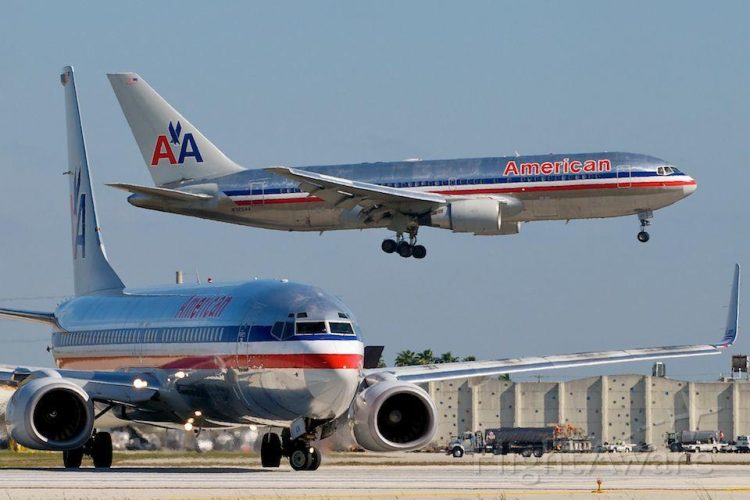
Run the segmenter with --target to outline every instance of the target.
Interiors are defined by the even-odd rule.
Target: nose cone
[[[691,177],[690,176],[686,176],[687,178],[687,182],[683,186],[683,190],[684,196],[688,196],[697,190],[697,181]]]

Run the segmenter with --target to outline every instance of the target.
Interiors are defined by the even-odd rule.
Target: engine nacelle
[[[433,401],[425,391],[416,385],[395,380],[384,379],[376,381],[357,395],[352,405],[350,414],[353,421],[353,433],[358,444],[369,451],[409,451],[419,449],[430,443],[436,431],[436,409]]]
[[[36,379],[33,374],[19,386],[8,402],[6,417],[6,424],[10,437],[23,446],[31,449],[60,451],[82,447],[92,435],[94,420],[93,404],[87,393],[79,386],[53,372],[52,376],[45,374]]]
[[[521,202],[514,198],[502,199],[494,198],[475,198],[452,201],[445,206],[439,208],[430,214],[428,224],[432,226],[450,229],[455,232],[469,232],[478,235],[491,235],[514,234],[519,232],[520,226],[518,222],[503,221],[503,215],[513,215],[521,211],[522,207]]]

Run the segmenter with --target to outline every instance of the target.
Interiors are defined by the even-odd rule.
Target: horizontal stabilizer
[[[33,322],[49,324],[54,326],[58,326],[57,320],[54,314],[55,313],[26,310],[0,308],[0,318]]]
[[[200,193],[192,193],[173,189],[154,187],[135,185],[123,183],[113,183],[107,185],[114,188],[137,194],[145,195],[151,197],[180,201],[204,201],[212,199],[211,195]]]

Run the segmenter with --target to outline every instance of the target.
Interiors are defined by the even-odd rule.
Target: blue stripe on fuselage
[[[240,326],[202,326],[200,327],[165,327],[140,329],[136,328],[130,328],[99,330],[84,330],[65,333],[55,332],[52,337],[52,343],[54,348],[61,347],[95,345],[149,344],[160,343],[167,344],[218,343],[237,342],[240,336]],[[308,335],[293,335],[282,340],[271,335],[271,326],[256,325],[251,327],[243,342],[280,341],[308,341],[327,340],[346,341],[359,340],[357,335],[312,334]]]

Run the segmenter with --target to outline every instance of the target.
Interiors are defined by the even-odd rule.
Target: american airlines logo
[[[519,176],[572,174],[587,173],[608,172],[612,171],[610,159],[599,159],[595,160],[591,159],[582,161],[565,158],[562,160],[551,162],[526,162],[518,164],[514,160],[508,161],[503,171],[504,176],[514,175]]]
[[[203,162],[202,156],[196,143],[193,134],[189,132],[182,134],[182,127],[179,121],[175,125],[170,121],[167,128],[169,137],[165,134],[157,137],[152,156],[151,166],[156,168],[162,160],[166,160],[172,166],[185,164],[184,163],[187,158],[194,158],[196,162]]]

